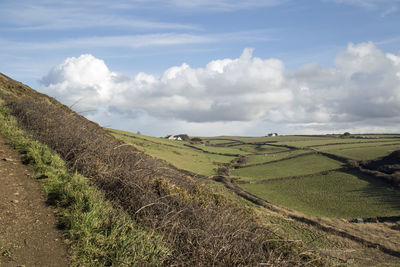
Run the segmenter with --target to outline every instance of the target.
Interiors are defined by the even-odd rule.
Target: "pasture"
[[[285,147],[282,147],[264,144],[239,144],[241,145],[236,145],[232,147],[245,151],[249,152],[249,154],[251,153],[255,154],[266,153],[273,153],[285,151],[289,151],[289,149]]]
[[[273,203],[311,215],[322,217],[351,218],[385,216],[396,216],[400,215],[400,190],[392,187],[381,181],[363,176],[357,176],[353,174],[341,172],[333,172],[326,175],[313,176],[297,179],[290,179],[267,182],[259,184],[244,184],[240,186],[252,193]]]
[[[314,216],[345,218],[386,216],[400,215],[400,191],[387,183],[354,171],[346,171],[346,163],[335,160],[317,152],[322,152],[354,160],[372,160],[387,155],[393,151],[400,149],[400,135],[364,135],[360,137],[345,138],[339,135],[313,136],[244,137],[230,137],[200,138],[204,141],[200,144],[138,135],[120,131],[111,131],[115,136],[156,158],[162,159],[178,168],[211,177],[217,174],[220,167],[229,168],[230,176],[235,178],[242,188],[270,202]],[[213,181],[213,187],[219,187]],[[237,160],[240,166],[234,165]]]
[[[245,181],[254,182],[258,180],[265,179],[270,179],[294,176],[312,174],[335,169],[341,168],[343,164],[339,162],[321,155],[315,154],[311,154],[309,155],[305,155],[290,159],[272,163],[248,167],[233,170],[231,173],[234,177],[238,177],[240,180]]]
[[[284,152],[280,153],[267,153],[259,155],[249,155],[248,158],[248,164],[256,164],[265,163],[273,161],[276,161],[295,156],[303,154],[310,153],[310,151],[304,150],[299,150],[291,151],[285,150]]]
[[[369,143],[341,145],[337,145],[325,146],[316,148],[317,150],[325,152],[347,158],[351,159],[360,160],[372,160],[381,157],[385,156],[396,150],[400,150],[400,142],[386,142],[384,143]]]
[[[233,147],[220,147],[212,146],[198,145],[194,145],[194,147],[196,147],[207,152],[222,154],[241,155],[245,155],[250,154],[250,152],[238,149],[239,148]]]
[[[201,151],[185,146],[183,141],[176,141],[158,138],[142,138],[142,136],[128,137],[114,132],[113,134],[118,138],[129,144],[134,145],[139,150],[156,158],[164,160],[169,163],[180,169],[207,176],[216,175],[219,164],[228,163],[235,158],[231,156],[227,156],[205,153]]]
[[[347,144],[351,145],[354,144],[368,144],[370,145],[375,143],[388,142],[399,142],[400,140],[398,139],[387,138],[381,139],[372,139],[350,138],[333,138],[331,139],[317,140],[297,141],[288,141],[278,142],[275,144],[280,145],[286,145],[295,147],[300,148],[323,146]]]

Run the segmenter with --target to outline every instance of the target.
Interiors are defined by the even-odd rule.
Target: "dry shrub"
[[[238,164],[243,165],[247,164],[249,159],[248,158],[247,156],[242,155],[238,158],[237,162]]]
[[[348,159],[347,164],[350,168],[358,168],[360,164],[359,161],[355,160],[349,160]]]
[[[162,235],[164,240],[170,246],[171,252],[167,265],[203,266],[220,265],[227,266],[248,265],[255,266],[262,263],[282,266],[291,265],[322,265],[314,256],[303,253],[300,244],[283,240],[268,229],[260,225],[249,210],[240,207],[221,196],[211,192],[189,177],[171,168],[161,161],[156,160],[117,140],[96,124],[75,113],[52,99],[14,98],[7,97],[8,105],[20,123],[32,137],[46,144],[62,156],[68,163],[71,169],[84,175],[105,192],[106,196],[118,206],[127,210],[136,221]]]

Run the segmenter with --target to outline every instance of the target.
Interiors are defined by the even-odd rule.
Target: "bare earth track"
[[[40,188],[39,183],[35,180],[33,172],[26,166],[22,164],[19,154],[8,145],[2,136],[0,136],[0,266],[68,266],[67,247],[63,244],[61,232],[57,228],[57,222],[55,216],[55,209],[45,204],[46,200]]]

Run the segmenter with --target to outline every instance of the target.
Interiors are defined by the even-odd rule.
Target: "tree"
[[[195,137],[191,139],[189,139],[193,142],[200,142],[203,140],[201,138]]]

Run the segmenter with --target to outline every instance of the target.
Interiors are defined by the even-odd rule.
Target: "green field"
[[[291,179],[267,182],[260,184],[244,184],[240,186],[252,193],[273,203],[303,212],[310,215],[343,218],[375,217],[378,216],[400,216],[400,191],[396,188],[390,187],[385,183],[375,179],[368,179],[364,177],[361,179],[354,175],[341,172],[334,172],[327,175],[316,176],[298,179]]]
[[[135,134],[128,132],[119,130],[109,129],[108,129],[110,132],[114,134],[118,134],[116,137],[120,138],[125,137],[130,137],[143,140],[146,141],[154,142],[167,145],[170,146],[185,147],[185,144],[188,144],[188,142],[183,141],[169,140],[169,139],[153,137],[139,134]]]
[[[210,143],[208,144],[215,145],[220,145],[236,143],[237,144],[238,144],[242,143],[237,141],[225,139],[221,140],[223,139],[204,139]]]
[[[269,145],[261,145],[247,144],[244,144],[240,145],[236,145],[232,147],[245,151],[246,151],[250,153],[258,153],[256,154],[263,153],[274,153],[284,151],[288,151],[289,149],[285,147],[280,147]]]
[[[296,151],[291,151],[279,153],[274,153],[268,154],[268,153],[260,155],[252,155],[248,156],[248,164],[256,164],[261,163],[274,161],[279,160],[286,158],[295,156],[307,153],[310,153],[310,151],[306,150],[294,150]]]
[[[275,144],[280,145],[286,145],[301,148],[319,146],[337,144],[364,144],[364,143],[368,144],[368,143],[372,144],[378,142],[399,142],[399,140],[397,139],[367,139],[345,138],[332,138],[334,139],[320,140],[296,141],[286,142],[279,142]]]
[[[243,162],[244,167],[236,169],[232,166],[230,170],[231,175],[248,184],[240,184],[244,189],[266,200],[276,204],[300,211],[308,215],[344,218],[387,216],[400,215],[400,191],[383,182],[364,177],[360,174],[351,174],[334,171],[345,166],[345,164],[315,152],[315,150],[355,160],[369,160],[378,158],[400,149],[400,135],[367,135],[374,138],[342,138],[338,135],[316,136],[244,137],[227,137],[203,138],[203,144],[198,144],[188,147],[189,142],[170,140],[112,130],[113,135],[154,157],[164,160],[180,169],[208,176],[216,175],[222,164],[229,165],[237,156],[218,155],[214,153],[246,156],[247,161]],[[213,182],[209,185],[216,190],[227,190],[220,183]],[[292,179],[287,177],[302,176],[306,177]],[[287,149],[286,145],[296,149]],[[239,198],[233,194],[229,197]],[[262,142],[273,142],[272,145]],[[245,200],[239,202],[248,204]]]
[[[278,136],[274,137],[225,137],[228,139],[237,140],[243,142],[249,143],[258,142],[268,142],[293,141],[303,141],[321,139],[330,139],[333,137],[326,136],[328,137],[302,136]]]
[[[400,143],[396,142],[397,143],[387,143],[365,144],[339,145],[319,147],[318,146],[317,150],[322,151],[344,157],[351,159],[360,160],[370,160],[385,156],[396,150],[400,150]]]
[[[320,155],[314,154],[310,155],[307,155],[291,159],[281,161],[268,164],[255,166],[236,169],[231,172],[232,175],[239,178],[244,181],[248,181],[253,182],[262,179],[269,179],[293,176],[311,174],[329,170],[341,168],[342,167],[342,163]]]
[[[194,147],[196,147],[202,150],[207,151],[213,153],[227,154],[242,155],[246,155],[251,153],[238,149],[235,147],[220,147],[212,146],[198,145],[194,145]]]
[[[135,138],[123,136],[117,133],[114,133],[115,136],[127,143],[132,144],[138,149],[156,158],[164,160],[180,169],[186,170],[203,175],[210,176],[217,174],[218,163],[228,163],[234,159],[235,157],[204,153],[195,149],[181,145],[177,145],[182,141],[175,141],[164,139],[160,139],[156,138],[152,139],[145,138],[147,139]]]

